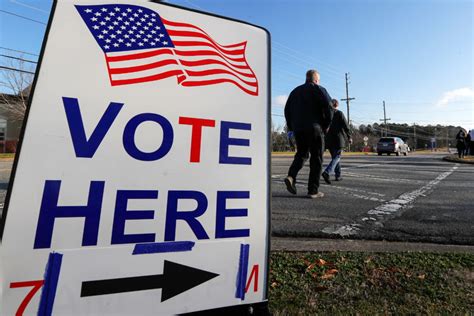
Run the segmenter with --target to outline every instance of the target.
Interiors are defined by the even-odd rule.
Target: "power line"
[[[11,0],[9,1],[15,4],[23,6],[34,10],[48,14],[51,12],[32,6],[15,0]]]
[[[31,53],[19,50],[12,49],[4,47],[1,47],[0,45],[0,49],[2,49],[15,52],[21,53],[34,56],[40,56],[37,54]]]
[[[0,69],[3,69],[7,70],[20,72],[24,73],[33,74],[33,75],[36,73],[24,70],[18,69],[2,66],[0,66]]]
[[[393,101],[389,100],[390,103],[396,105],[401,105],[405,104],[410,105],[414,104],[425,105],[432,105],[436,103],[438,102],[436,101],[430,101],[426,100],[422,101],[410,101],[406,100],[402,101]],[[358,100],[361,102],[367,104],[379,104],[379,101],[367,100]],[[451,101],[454,103],[465,103],[472,104],[472,101],[466,100],[467,101],[460,100],[458,101]]]
[[[17,60],[30,63],[37,64],[37,62],[29,60],[28,60],[21,58],[7,55],[1,54],[0,55],[2,57],[4,57]]]
[[[301,66],[306,67],[309,65],[314,65],[314,63],[309,61],[305,59],[303,59],[288,52],[286,52],[276,47],[272,47],[273,50],[277,53],[283,54],[289,56],[285,59],[288,61]],[[325,69],[329,72],[326,75],[336,80],[340,80],[342,81],[344,80],[339,77],[340,74],[327,68]],[[289,57],[298,60],[306,64],[306,65],[299,64],[292,60],[288,58]],[[322,67],[323,69],[326,67]]]
[[[185,2],[186,2],[192,6],[200,10],[205,11],[203,8],[195,4],[188,0],[185,0]]]
[[[338,75],[342,74],[342,71],[341,71],[336,67],[330,64],[320,60],[316,59],[313,57],[305,54],[290,47],[286,46],[285,45],[274,40],[271,42],[282,47],[283,48],[284,48],[295,53],[297,53],[306,58],[314,59],[316,61],[321,64],[326,65],[325,67],[328,67],[328,69],[332,68],[332,70],[331,71]]]
[[[14,16],[27,20],[38,23],[43,25],[47,25],[46,23],[33,19],[14,13],[0,9],[0,12]]]
[[[327,67],[327,70],[334,73],[334,74],[339,75],[343,72],[339,70],[334,66],[326,62],[324,62],[320,60],[314,59],[314,57],[312,57],[294,49],[287,46],[272,39],[272,43],[277,45],[285,49],[301,55],[302,56],[313,59],[319,63],[324,65],[326,65],[322,67]],[[194,7],[201,10],[205,11],[205,9],[193,3],[192,1],[188,0],[184,0],[185,2]],[[290,54],[291,57],[295,57],[294,54]],[[280,50],[281,51],[279,52],[289,54],[285,52]],[[272,45],[272,48],[275,49],[275,46]],[[336,79],[343,80],[339,78],[338,78]]]
[[[302,82],[303,76],[299,76],[294,73],[282,69],[276,68],[274,66],[273,71],[274,69],[277,73],[279,72],[282,74],[287,74],[284,76],[282,75],[285,79],[299,81],[297,82]],[[342,94],[340,90],[338,89],[333,89],[331,90],[339,93]],[[288,76],[292,77],[293,78],[288,78]],[[327,88],[326,84],[325,87]]]

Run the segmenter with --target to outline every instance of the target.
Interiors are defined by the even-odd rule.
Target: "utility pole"
[[[345,77],[346,93],[346,98],[340,100],[342,101],[346,101],[347,109],[347,118],[349,126],[350,127],[351,127],[350,114],[350,101],[356,99],[352,97],[349,97],[348,85],[349,83],[349,73],[345,73]],[[350,142],[349,144],[349,152],[350,150]]]
[[[385,136],[389,135],[388,134],[387,121],[391,120],[391,119],[386,117],[385,101],[383,101],[384,118],[382,119],[380,119],[380,121],[384,121],[385,132]]]
[[[450,153],[449,144],[449,126],[447,126],[446,131],[446,144],[448,153]]]
[[[416,151],[417,144],[416,131],[416,124],[415,122],[413,126],[414,134],[414,146],[413,151]]]

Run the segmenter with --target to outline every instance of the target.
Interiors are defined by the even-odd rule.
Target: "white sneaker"
[[[315,194],[310,194],[306,195],[309,197],[307,198],[315,199],[324,197],[324,193],[320,192],[319,192]]]

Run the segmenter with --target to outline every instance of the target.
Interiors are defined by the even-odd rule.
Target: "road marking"
[[[381,163],[365,164],[352,165],[349,163],[343,163],[348,167],[343,167],[342,169],[360,168],[363,168],[375,166],[379,166],[380,164]]]
[[[387,178],[374,175],[365,174],[361,174],[349,172],[344,172],[344,176],[345,175],[349,177],[360,178],[369,178],[375,181],[395,182],[398,183],[424,183],[423,181],[419,180],[408,179],[396,178]]]
[[[380,202],[382,203],[386,201],[386,200],[376,197],[372,196],[368,196],[367,194],[379,196],[384,196],[384,194],[362,190],[360,189],[355,189],[339,186],[326,186],[325,189],[330,188],[338,190],[342,190],[341,194],[351,196],[360,199],[372,201],[376,202]],[[298,187],[305,188],[308,186],[306,184],[302,183],[296,183],[297,188]],[[285,184],[281,181],[284,179],[277,179],[272,182],[277,183],[283,185]]]
[[[458,168],[458,163],[449,170],[443,173],[420,188],[416,190],[404,193],[396,198],[386,202],[368,211],[366,216],[361,219],[360,222],[374,223],[386,219],[387,217],[399,212],[414,204],[415,200],[421,196],[426,196],[433,188],[450,175]],[[336,227],[330,226],[323,229],[322,232],[330,234],[335,234],[345,236],[356,235],[360,230],[362,225],[359,222]]]

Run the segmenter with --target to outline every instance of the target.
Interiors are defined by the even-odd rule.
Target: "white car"
[[[377,152],[379,156],[385,153],[388,155],[392,154],[390,153],[394,153],[398,156],[402,153],[406,156],[409,151],[409,148],[407,144],[401,139],[397,137],[382,137],[377,144]]]

